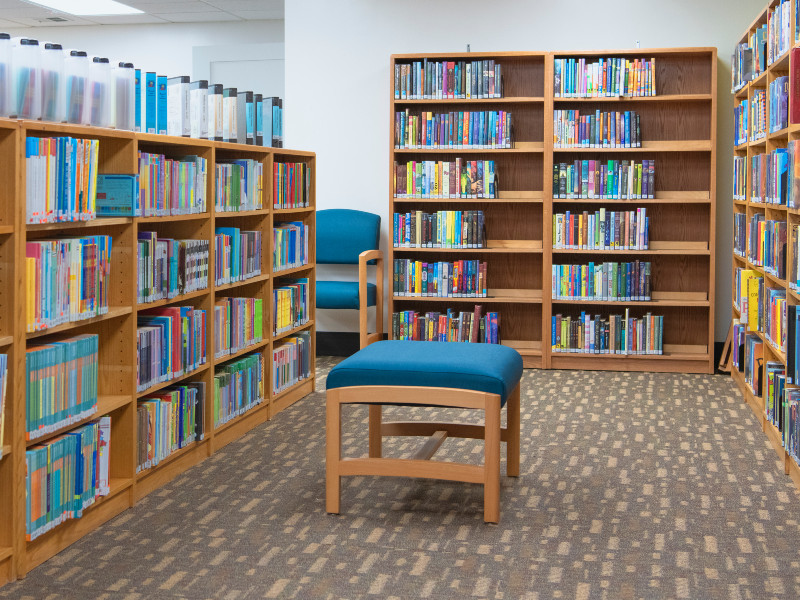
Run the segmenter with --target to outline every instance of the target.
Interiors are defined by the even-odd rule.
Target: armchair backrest
[[[360,253],[366,250],[379,249],[380,229],[380,216],[375,214],[362,211],[347,209],[327,209],[317,211],[316,218],[316,263],[321,264],[358,264]]]

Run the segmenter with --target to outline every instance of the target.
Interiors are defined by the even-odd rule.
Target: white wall
[[[318,154],[317,195],[318,208],[347,207],[379,212],[383,220],[382,248],[388,244],[390,89],[389,56],[394,53],[463,52],[470,43],[472,51],[563,50],[633,48],[638,39],[642,48],[685,46],[709,46],[718,47],[717,249],[716,340],[724,340],[730,320],[732,189],[732,97],[730,93],[730,55],[739,38],[763,6],[763,0],[669,0],[651,3],[640,0],[492,0],[408,0],[402,3],[385,0],[289,0],[285,10],[286,62],[287,146],[313,150]],[[319,330],[357,330],[355,318],[320,314]]]

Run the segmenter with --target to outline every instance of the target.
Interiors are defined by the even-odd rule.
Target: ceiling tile
[[[171,22],[203,22],[226,21],[240,21],[241,19],[228,13],[220,11],[202,12],[161,14],[159,16]]]
[[[199,0],[183,0],[171,2],[143,2],[129,3],[132,7],[137,8],[151,14],[187,13],[195,11],[202,12],[214,11],[214,8]]]
[[[11,21],[6,19],[0,19],[0,30],[20,28],[23,27],[29,27],[29,26],[20,22]]]
[[[256,11],[246,10],[230,10],[229,13],[246,20],[258,20],[279,19],[283,19],[284,15],[282,10],[260,10]]]
[[[279,10],[282,14],[284,9],[284,4],[283,0],[204,0],[207,4],[230,12],[243,11],[268,11]]]
[[[35,27],[47,27],[70,26],[93,25],[93,23],[85,19],[72,16],[56,15],[49,15],[50,16],[59,16],[65,18],[66,20],[62,22],[47,21],[45,17],[29,18],[14,18],[13,20],[25,25]],[[0,11],[0,17],[4,16],[2,11]]]
[[[134,15],[124,15],[102,16],[93,16],[85,18],[95,24],[108,25],[150,24],[161,23],[168,22],[163,18],[149,14],[138,14]]]

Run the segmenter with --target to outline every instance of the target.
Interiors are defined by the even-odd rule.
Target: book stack
[[[26,273],[27,285],[26,330],[30,332],[42,330],[69,322],[83,320],[106,314],[109,306],[109,285],[111,270],[111,236],[96,235],[82,238],[34,241],[26,243]]]
[[[641,148],[641,128],[640,115],[634,111],[615,111],[603,112],[599,110],[584,115],[578,110],[554,110],[554,148]]]
[[[628,301],[651,301],[651,262],[636,261],[630,262],[609,262],[597,263],[591,262],[585,265],[552,265],[552,298],[559,300],[587,300],[617,302]]]
[[[173,160],[161,154],[153,154],[139,151],[139,200],[135,209],[135,215],[144,217],[195,214],[206,212],[207,159],[196,156],[188,156]]]
[[[444,210],[433,213],[418,211],[404,213],[393,213],[393,244],[395,248],[486,248],[485,214],[483,210]]]
[[[261,231],[242,231],[238,228],[228,227],[217,227],[215,235],[215,277],[216,285],[224,285],[246,280],[261,274]]]
[[[137,391],[142,392],[155,385],[166,382],[195,370],[206,363],[206,311],[195,309],[189,306],[150,309],[137,313]]]
[[[263,327],[262,323],[263,309],[263,300],[258,298],[237,298],[229,297],[218,300],[215,304],[214,318],[215,322],[215,342],[214,355],[217,359],[240,351],[250,346],[261,342],[263,338]]]
[[[97,410],[98,388],[98,361],[99,339],[97,335],[85,334],[66,339],[30,346],[26,350],[25,365],[26,396],[25,400],[26,440],[32,441],[92,416]]]
[[[746,257],[747,235],[747,217],[745,213],[734,213],[734,219],[733,252],[742,257]]]
[[[30,542],[69,519],[81,518],[83,510],[94,504],[97,498],[110,494],[109,471],[111,417],[105,416],[40,445],[29,448],[25,454],[27,471],[26,478],[26,540]]]
[[[273,272],[296,268],[306,265],[309,259],[309,230],[308,225],[300,221],[276,223],[273,229]]]
[[[553,198],[564,199],[638,199],[655,198],[655,160],[644,160],[640,163],[627,160],[576,160],[571,163],[554,163],[553,174]]]
[[[768,96],[770,104],[768,113],[769,115],[769,132],[773,133],[788,127],[789,91],[789,76],[780,76],[769,84],[768,92]]]
[[[96,218],[96,204],[99,144],[98,140],[67,137],[51,138],[27,137],[26,142],[26,222],[31,224],[90,220]]]
[[[137,302],[141,304],[174,298],[180,295],[202,290],[208,288],[209,252],[209,242],[205,240],[179,240],[168,238],[159,238],[157,232],[139,231],[137,243]]]
[[[216,369],[214,377],[214,403],[213,407],[214,421],[214,426],[218,427],[263,402],[265,393],[263,356],[259,353],[255,353],[240,358]]]
[[[309,297],[310,283],[309,278],[293,280],[273,289],[273,308],[272,321],[274,325],[273,335],[277,335],[302,325],[308,322],[310,313]]]
[[[476,305],[473,312],[463,311],[459,312],[447,309],[446,313],[436,312],[428,312],[422,315],[415,311],[407,311],[392,313],[392,339],[422,341],[468,342],[500,344],[500,314],[496,312],[488,312],[482,315],[482,305]]]
[[[588,62],[586,58],[555,58],[554,63],[554,96],[582,98],[627,96],[632,97],[656,96],[656,77],[655,58],[648,59],[601,58],[593,62]]]
[[[646,212],[646,208],[642,207],[631,211],[612,211],[602,208],[592,213],[585,211],[579,213],[575,212],[557,213],[553,214],[553,249],[621,250],[645,250],[649,248],[649,228],[650,222]]]
[[[243,159],[216,163],[216,180],[215,211],[220,212],[236,212],[258,210],[263,207],[263,166],[261,162],[249,159]]]
[[[551,348],[553,352],[635,355],[654,354],[663,354],[663,329],[664,317],[647,313],[641,317],[631,317],[627,308],[624,315],[592,315],[582,312],[579,317],[552,315]]]
[[[497,173],[495,160],[470,160],[458,158],[453,161],[409,161],[405,163],[394,163],[394,189],[396,198],[497,198]]]
[[[194,442],[203,439],[203,427],[205,392],[205,382],[192,382],[167,388],[140,400],[137,405],[137,473],[155,466],[172,454]]]
[[[393,292],[394,296],[410,297],[487,297],[487,263],[476,260],[462,260],[451,262],[427,262],[404,259],[393,259]]]
[[[750,101],[751,113],[750,119],[751,135],[751,141],[755,141],[765,138],[767,134],[767,127],[768,123],[767,116],[767,110],[768,106],[767,99],[767,91],[764,89],[755,89]]]
[[[744,99],[738,106],[734,107],[734,145],[740,145],[748,142],[748,124],[749,104],[747,99]]]
[[[272,368],[273,394],[277,394],[295,385],[301,381],[310,377],[311,349],[311,332],[302,332],[296,335],[286,338],[273,348],[272,357]]]
[[[767,58],[768,64],[771,64],[789,50],[792,44],[791,31],[791,10],[792,4],[791,0],[779,0],[778,4],[769,12],[767,27],[768,27],[766,40],[767,44]]]
[[[311,168],[303,162],[289,163],[274,162],[273,167],[273,207],[278,209],[309,207],[309,202],[312,178]]]
[[[422,111],[420,115],[411,114],[409,110],[395,112],[395,148],[400,149],[487,149],[512,148],[512,125],[513,121],[511,113],[502,110],[492,111],[453,111],[446,113],[437,113]]]
[[[745,201],[747,198],[747,179],[748,175],[747,168],[747,159],[743,156],[734,156],[733,167],[734,176],[733,185],[733,194],[734,200]]]
[[[394,80],[394,99],[478,99],[503,97],[502,66],[493,59],[467,61],[463,60],[447,61],[434,61],[426,58],[419,61],[413,61],[407,64],[395,63]]]

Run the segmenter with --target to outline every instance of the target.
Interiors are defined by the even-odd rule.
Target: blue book
[[[263,125],[264,120],[262,110],[263,97],[262,94],[255,94],[254,102],[255,118],[255,145],[263,145],[264,134]]]
[[[167,134],[167,76],[161,75],[157,75],[157,132],[160,134]]]
[[[139,190],[138,175],[110,174],[98,174],[97,179],[96,204],[96,213],[98,217],[110,217],[139,216]]]
[[[145,76],[145,121],[146,133],[157,133],[157,96],[156,92],[157,76],[155,72],[147,72]]]
[[[141,90],[142,86],[141,77],[141,69],[135,69],[135,132],[141,132]]]

